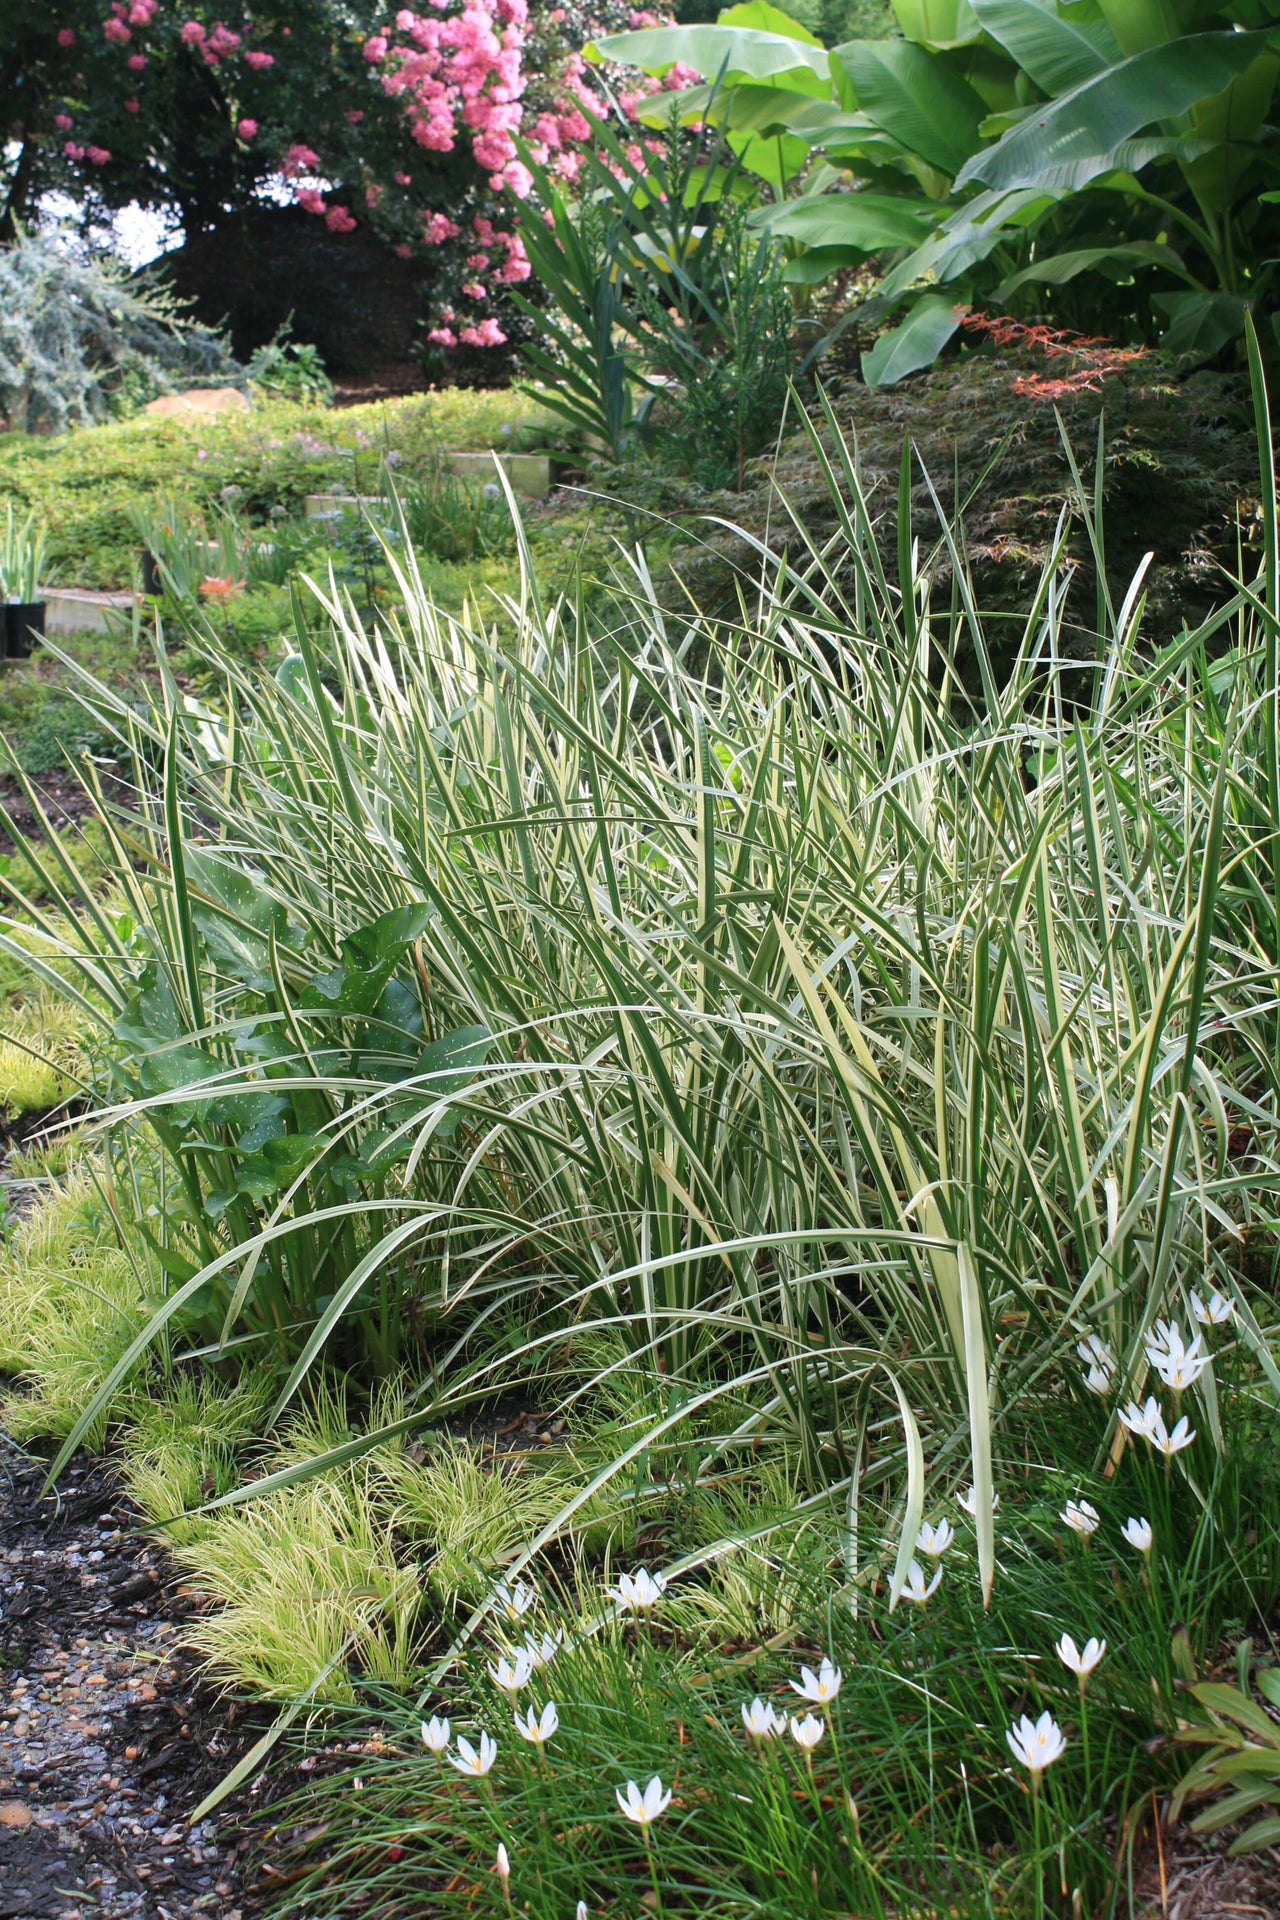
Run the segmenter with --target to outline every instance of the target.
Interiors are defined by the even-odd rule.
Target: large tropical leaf
[[[943,296],[929,295],[918,300],[902,324],[882,335],[871,350],[862,356],[862,375],[869,388],[890,386],[914,372],[931,365],[958,327],[966,309],[965,304]]]
[[[907,197],[856,192],[828,195],[812,195],[774,207],[760,209],[751,216],[751,225],[766,228],[776,236],[800,240],[813,247],[855,247],[865,255],[886,248],[917,245],[925,238],[932,223],[933,211],[927,202]]]
[[[880,283],[878,294],[893,299],[930,273],[939,283],[954,279],[987,258],[1013,232],[1029,226],[1053,204],[1052,197],[1032,192],[984,193],[953,214],[912,253],[889,272]]]
[[[788,86],[826,98],[831,89],[831,61],[826,49],[782,34],[752,28],[714,25],[646,29],[604,37],[584,48],[585,57],[591,61],[613,60],[659,76],[680,63],[712,81],[723,74],[726,79],[767,80],[786,75]]]
[[[717,25],[773,33],[820,49],[824,43],[808,29],[778,8],[768,4],[766,0],[744,0],[744,4],[735,5],[721,11],[717,17]]]
[[[948,48],[967,44],[979,38],[981,29],[968,0],[893,0],[893,8],[906,39],[934,48]]]
[[[1155,295],[1151,304],[1165,317],[1166,327],[1159,342],[1163,349],[1175,355],[1191,355],[1207,359],[1243,333],[1247,304],[1243,297],[1231,293],[1197,290]]]
[[[1180,255],[1170,246],[1157,242],[1117,242],[1111,244],[1070,250],[1037,261],[1006,279],[996,291],[995,300],[1002,302],[1024,285],[1063,285],[1085,271],[1106,270],[1116,279],[1144,267],[1161,267],[1183,279],[1189,277]]]
[[[983,28],[1015,59],[1019,67],[1047,94],[1055,97],[1085,82],[1123,59],[1121,46],[1105,20],[1081,21],[1063,15],[1047,0],[973,0],[973,9]]]
[[[1115,167],[1114,151],[1143,128],[1187,112],[1200,101],[1221,91],[1258,56],[1268,37],[1266,33],[1211,32],[1193,35],[1143,51],[1063,95],[1014,127],[993,146],[969,158],[956,177],[956,189],[979,182],[994,188],[1037,187],[1055,191],[1074,190],[1081,162],[1098,173]]]
[[[979,126],[987,110],[979,95],[940,60],[910,41],[851,42],[838,49],[838,56],[852,82],[860,110],[908,151],[949,175],[954,174],[979,145]]]

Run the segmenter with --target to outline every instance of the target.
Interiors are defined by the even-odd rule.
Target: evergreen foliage
[[[126,413],[157,394],[186,385],[231,385],[241,371],[220,337],[187,321],[175,297],[104,257],[81,257],[53,242],[24,233],[0,253],[0,407],[10,429],[59,430]]]

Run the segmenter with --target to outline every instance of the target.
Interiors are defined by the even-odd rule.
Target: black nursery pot
[[[44,637],[45,628],[46,602],[39,601],[32,603],[7,603],[4,609],[4,627],[6,657],[20,659],[29,657],[35,645]]]

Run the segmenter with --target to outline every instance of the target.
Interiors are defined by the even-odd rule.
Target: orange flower
[[[241,591],[245,585],[245,581],[236,581],[229,577],[208,577],[200,584],[199,593],[203,598],[225,602]]]

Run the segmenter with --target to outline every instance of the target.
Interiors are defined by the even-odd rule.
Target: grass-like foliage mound
[[[1000,678],[956,524],[927,552],[911,538],[911,457],[904,456],[895,569],[886,572],[851,447],[815,433],[838,531],[788,563],[767,552],[734,621],[662,609],[640,552],[621,553],[612,598],[542,600],[531,563],[495,617],[438,610],[405,542],[389,550],[396,607],[370,626],[334,583],[295,583],[297,650],[271,678],[210,653],[224,693],[196,702],[167,671],[145,713],[81,673],[81,692],[129,760],[132,797],[105,802],[113,898],[60,841],[21,849],[52,908],[17,887],[7,945],[100,1022],[113,1078],[102,1121],[124,1140],[147,1131],[165,1169],[137,1223],[153,1290],[87,1389],[54,1471],[150,1367],[251,1368],[277,1445],[250,1486],[200,1440],[201,1521],[145,1475],[134,1484],[202,1588],[227,1604],[200,1632],[218,1666],[276,1695],[384,1687],[392,1758],[362,1786],[346,1860],[364,1901],[377,1847],[415,1848],[414,1872],[377,1880],[378,1906],[516,1901],[537,1916],[651,1898],[672,1913],[779,1914],[1086,1910],[1111,1887],[1130,1808],[1168,1766],[1176,1688],[1276,1595],[1274,1302],[1265,1283],[1278,1192],[1276,967],[1280,943],[1276,534],[1266,519],[1264,568],[1193,632],[1144,635],[1141,576],[1113,603],[1089,494],[1075,508],[1097,562],[1091,606],[1073,601],[1066,516],[1024,618],[1012,667]],[[567,1644],[553,1663],[563,1757],[524,1753],[502,1708],[499,1771],[472,1786],[403,1746],[420,1702],[491,1733],[503,1617],[491,1580],[536,1566]],[[508,1502],[444,1426],[511,1385],[561,1413],[564,1463]],[[782,1654],[834,1657],[848,1678],[809,1762],[790,1734],[743,1745],[741,1699],[779,1687]],[[673,1575],[661,1628],[620,1631],[597,1595],[601,1559],[627,1550]],[[657,1772],[678,1796],[650,1831],[611,1807],[611,1789]],[[1045,1778],[1010,1755],[1006,1730],[1031,1709],[1057,1714]],[[1102,1673],[1081,1690],[1053,1648],[1061,1633],[1109,1640]],[[324,1415],[327,1372],[371,1393],[367,1419]],[[1259,378],[1264,498],[1275,498]],[[1150,1521],[1151,1559],[1120,1531]],[[481,1859],[501,1839],[511,1884]]]

